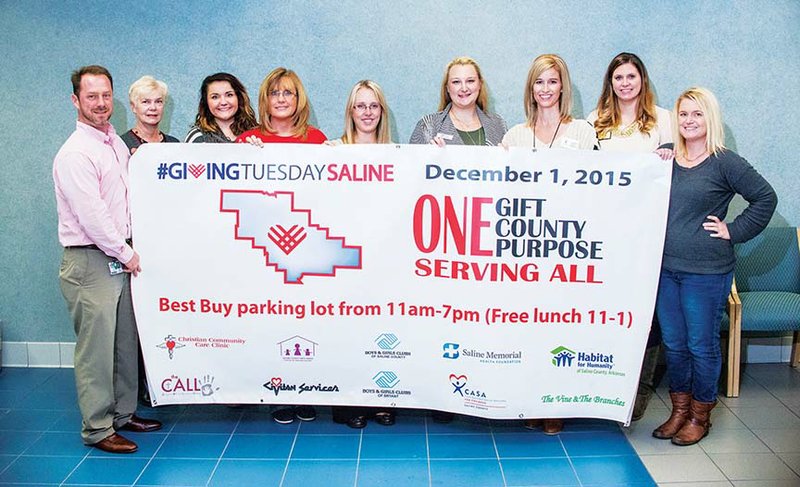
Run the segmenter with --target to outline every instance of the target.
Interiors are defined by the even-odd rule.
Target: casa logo
[[[162,342],[157,345],[157,347],[163,349],[167,350],[170,361],[173,359],[175,349],[181,348],[185,347],[185,344],[177,340],[172,334],[166,336]]]
[[[550,351],[552,365],[558,368],[574,368],[578,374],[587,374],[621,376],[625,376],[625,373],[614,370],[615,366],[614,358],[614,354],[607,354],[595,351],[588,352],[580,351],[575,351],[563,346],[560,346]]]
[[[386,332],[379,335],[373,339],[373,343],[377,346],[377,348],[365,350],[365,355],[371,358],[378,359],[406,359],[413,354],[409,351],[404,350],[399,347],[401,343],[400,339],[393,333]]]
[[[288,338],[277,343],[282,360],[296,362],[309,362],[315,359],[318,343],[298,335],[295,336]]]
[[[212,396],[216,392],[220,388],[214,384],[214,376],[210,375],[206,375],[202,377],[180,377],[176,375],[171,375],[161,381],[161,391],[166,395],[198,395],[204,397]]]
[[[334,384],[331,385],[318,383],[319,384],[306,384],[305,382],[298,385],[293,383],[287,383],[283,381],[281,377],[273,377],[263,385],[264,388],[274,393],[277,397],[281,392],[294,393],[298,394],[314,392],[325,393],[338,393],[339,391],[338,385]]]
[[[395,398],[401,396],[410,396],[412,391],[401,389],[397,387],[400,383],[400,378],[392,371],[380,371],[372,377],[373,383],[379,387],[377,388],[366,388],[362,389],[362,394],[374,395],[383,398]]]
[[[518,364],[522,363],[523,352],[520,350],[489,350],[485,349],[481,350],[467,347],[462,347],[457,343],[448,342],[443,344],[442,348],[444,353],[442,355],[443,358],[454,360],[460,358],[476,360],[481,363],[501,365],[510,364]]]
[[[486,398],[486,394],[482,391],[470,389],[466,388],[467,383],[467,379],[468,379],[466,375],[460,375],[450,374],[449,379],[451,384],[454,387],[453,394],[459,393],[462,397],[469,396],[479,398]]]
[[[465,374],[460,374],[451,373],[448,378],[450,383],[453,387],[452,394],[457,394],[463,401],[463,405],[468,408],[484,411],[502,409],[507,407],[506,400],[490,397],[487,391],[476,388],[468,387],[468,378]]]

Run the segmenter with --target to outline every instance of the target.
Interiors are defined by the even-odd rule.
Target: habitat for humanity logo
[[[448,342],[442,345],[443,352],[442,357],[448,359],[457,359],[461,357],[464,359],[474,359],[481,363],[494,364],[518,364],[522,362],[523,350],[504,350],[478,349],[466,346],[462,346],[457,343]]]
[[[317,343],[298,335],[294,336],[278,342],[280,354],[281,358],[285,361],[297,361],[306,362],[311,361],[315,358]]]
[[[299,385],[291,383],[285,383],[281,377],[272,377],[269,381],[263,384],[263,387],[273,392],[276,397],[281,392],[296,392],[298,395],[307,392],[338,393],[339,391],[338,385],[324,385],[320,383],[316,384],[310,384],[302,383]]]
[[[199,395],[205,397],[213,395],[219,388],[214,385],[214,376],[208,374],[202,377],[180,377],[176,375],[172,375],[162,380],[161,385],[161,391],[166,395]]]
[[[607,354],[595,351],[590,352],[574,351],[564,346],[560,346],[550,351],[552,356],[551,362],[555,367],[564,368],[575,368],[577,373],[584,373],[606,375],[625,376],[625,372],[620,372],[613,370],[615,366],[614,358],[613,354]]]
[[[177,340],[174,336],[171,334],[164,338],[164,341],[158,344],[157,347],[162,349],[166,349],[168,352],[169,359],[172,360],[174,356],[174,350],[177,348],[181,348],[186,345]]]
[[[373,349],[365,350],[365,355],[378,359],[405,359],[413,354],[409,351],[403,350],[399,348],[401,341],[394,333],[384,332],[377,336],[372,342],[377,345],[377,349]]]

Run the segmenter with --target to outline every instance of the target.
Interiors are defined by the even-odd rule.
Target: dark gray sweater
[[[700,274],[721,274],[733,270],[735,261],[733,245],[753,238],[767,226],[777,205],[777,197],[772,187],[747,161],[732,151],[724,150],[692,168],[683,168],[674,159],[666,236],[662,266],[667,270]],[[710,214],[716,216],[721,220],[725,219],[729,204],[736,194],[740,194],[749,204],[745,210],[727,225],[731,240],[711,237],[711,232],[704,230],[702,225]]]

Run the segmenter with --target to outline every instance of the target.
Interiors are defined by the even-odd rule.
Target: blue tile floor
[[[315,422],[279,425],[273,422],[265,407],[177,406],[139,409],[140,415],[160,419],[165,424],[162,431],[146,434],[124,433],[139,444],[138,452],[128,455],[112,455],[82,445],[79,436],[80,417],[77,407],[72,369],[4,368],[0,374],[0,485],[273,486],[333,487],[342,486],[577,486],[651,486],[656,485],[617,423],[592,420],[571,420],[560,435],[552,436],[522,429],[518,421],[490,421],[462,416],[446,426],[434,423],[420,411],[399,411],[396,426],[386,427],[371,423],[361,431],[331,422],[330,408],[318,408],[319,416]]]

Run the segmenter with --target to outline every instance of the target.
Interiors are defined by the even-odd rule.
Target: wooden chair
[[[796,227],[769,227],[752,240],[735,246],[736,262],[734,281],[727,305],[727,315],[723,319],[722,328],[729,328],[727,375],[727,397],[738,397],[739,393],[742,332],[783,332],[794,331],[793,344],[790,362],[791,367],[797,367],[800,362],[800,233]]]

